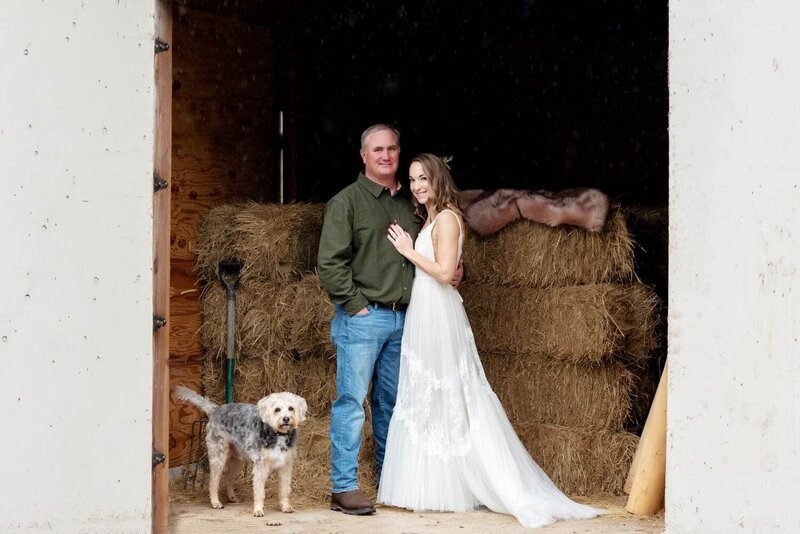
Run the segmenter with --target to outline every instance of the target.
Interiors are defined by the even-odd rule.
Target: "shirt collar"
[[[388,194],[387,188],[382,185],[375,182],[366,177],[362,171],[358,177],[358,182],[364,187],[376,198],[377,198],[386,190]],[[398,186],[396,194],[402,189],[402,185],[399,180],[397,182]]]

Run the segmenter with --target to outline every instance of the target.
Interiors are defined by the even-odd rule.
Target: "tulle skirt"
[[[513,429],[499,400],[487,382],[460,296],[451,286],[438,283],[418,270],[405,320],[397,403],[390,425],[378,496],[380,502],[417,511],[468,511],[484,506],[494,511],[513,515],[525,527],[544,526],[557,520],[595,517],[603,512],[572,501],[560,491],[530,456]]]

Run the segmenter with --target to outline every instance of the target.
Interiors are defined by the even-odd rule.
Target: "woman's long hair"
[[[428,153],[423,153],[414,157],[411,161],[420,163],[428,180],[428,194],[433,197],[435,209],[438,215],[443,209],[449,209],[463,216],[457,202],[458,189],[455,185],[448,167],[441,157]],[[424,221],[428,216],[426,207],[418,202],[412,194],[412,201],[416,208],[416,212]]]

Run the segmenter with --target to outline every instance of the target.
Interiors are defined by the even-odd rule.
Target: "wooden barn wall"
[[[199,335],[200,319],[199,296],[202,289],[193,269],[198,224],[210,208],[221,203],[245,199],[272,200],[274,196],[274,142],[277,124],[273,107],[273,83],[274,43],[269,28],[243,21],[234,14],[217,14],[175,4],[174,27],[172,182],[170,340],[170,386],[185,385],[200,392],[203,352]],[[201,416],[193,407],[173,403],[170,407],[170,466],[177,466],[186,463],[192,422]]]

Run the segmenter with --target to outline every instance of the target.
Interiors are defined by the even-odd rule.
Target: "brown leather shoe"
[[[330,506],[331,510],[340,511],[347,514],[356,515],[366,515],[375,513],[374,503],[366,497],[359,489],[355,490],[332,494]]]

